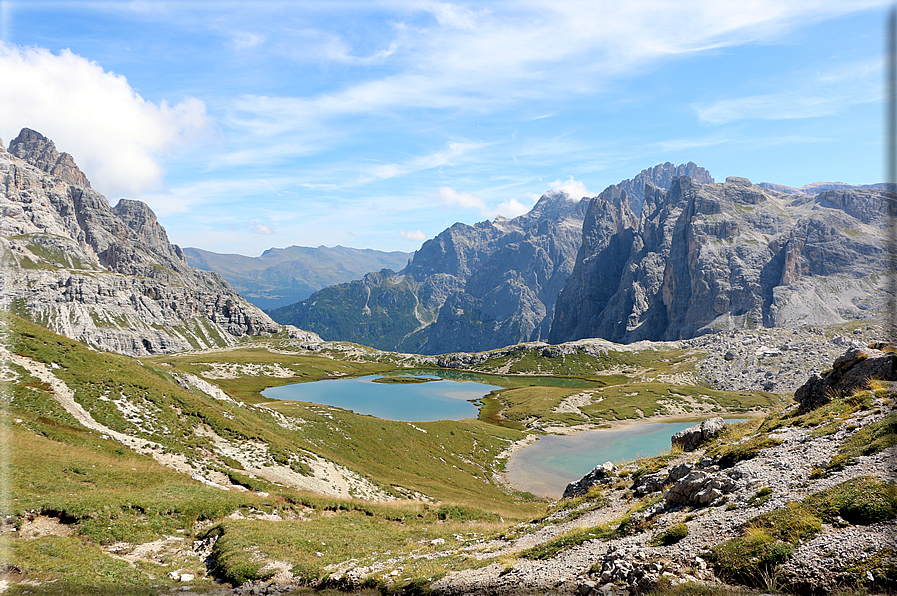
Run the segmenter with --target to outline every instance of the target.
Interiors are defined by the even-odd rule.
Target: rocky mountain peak
[[[172,244],[151,209],[143,202],[123,199],[112,209],[104,196],[92,189],[70,155],[56,151],[54,143],[36,131],[25,129],[0,156],[0,257],[5,265],[0,270],[0,308],[9,309],[14,303],[19,311],[52,330],[101,349],[133,355],[143,355],[234,344],[243,336],[275,333],[281,328],[255,307],[245,302],[219,275],[190,268],[180,248]]]
[[[88,179],[78,167],[70,154],[64,152],[60,153],[56,148],[54,142],[36,131],[24,127],[16,138],[10,142],[9,152],[45,172],[61,179],[70,184],[83,187],[91,187]]]
[[[644,339],[659,340],[680,339],[714,331],[757,327],[795,327],[808,324],[828,324],[869,317],[879,306],[878,276],[883,266],[883,191],[872,189],[827,190],[814,196],[780,192],[751,183],[747,178],[729,177],[724,184],[703,184],[685,176],[672,179],[667,191],[647,183],[641,217],[636,226],[626,212],[613,207],[621,188],[611,187],[594,200],[584,221],[582,247],[572,272],[558,298],[549,339],[552,344],[591,336],[627,343]]]
[[[715,183],[709,171],[692,162],[675,166],[669,161],[643,170],[633,178],[621,181],[616,186],[627,193],[632,211],[638,217],[641,213],[643,204],[645,200],[645,189],[647,185],[661,189],[669,189],[674,180],[686,176],[699,184]]]
[[[148,205],[140,201],[122,198],[116,206],[112,208],[113,213],[132,231],[143,241],[151,247],[168,251],[170,244],[166,232],[157,219],[155,214]]]

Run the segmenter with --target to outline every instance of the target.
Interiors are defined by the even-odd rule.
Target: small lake
[[[431,381],[419,383],[380,383],[373,381],[384,377],[377,375],[354,378],[331,379],[269,388],[262,392],[263,396],[270,399],[303,401],[332,406],[352,411],[359,414],[367,414],[390,420],[409,421],[457,420],[477,417],[479,412],[479,400],[502,387],[474,381],[472,376],[447,375],[455,378],[449,379],[431,373],[409,372],[402,371],[400,377],[412,376]]]
[[[559,498],[568,484],[581,478],[596,466],[608,461],[618,464],[638,458],[658,455],[671,448],[670,438],[677,432],[699,423],[694,421],[682,423],[651,423],[635,424],[625,428],[589,431],[566,435],[548,435],[540,438],[537,442],[518,451],[511,456],[506,466],[508,480],[517,488],[540,496]],[[738,422],[743,421],[731,419],[726,422]]]

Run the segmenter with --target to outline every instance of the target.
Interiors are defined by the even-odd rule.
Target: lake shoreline
[[[496,458],[504,460],[504,468],[501,472],[494,475],[497,482],[509,490],[514,491],[528,492],[526,488],[511,481],[508,474],[508,465],[515,454],[519,451],[536,443],[541,438],[545,436],[565,436],[594,431],[619,431],[638,425],[644,425],[660,423],[690,423],[699,424],[704,420],[714,417],[751,419],[765,416],[766,412],[737,412],[724,411],[708,413],[711,415],[699,416],[663,415],[608,421],[605,425],[585,424],[568,427],[547,427],[541,430],[545,433],[531,432],[525,437],[507,446]],[[534,495],[538,497],[555,498],[547,495]],[[595,461],[595,466],[604,463]]]

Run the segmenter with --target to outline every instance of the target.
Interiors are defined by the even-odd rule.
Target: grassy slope
[[[521,520],[544,511],[545,505],[507,492],[495,484],[491,475],[502,467],[494,456],[523,434],[505,419],[496,424],[481,420],[444,421],[407,424],[299,402],[272,403],[273,408],[304,421],[295,432],[281,428],[266,408],[236,406],[181,387],[170,378],[173,368],[200,374],[223,362],[237,366],[278,365],[305,379],[384,372],[409,364],[396,355],[355,355],[338,349],[315,354],[293,351],[286,342],[275,352],[259,344],[217,353],[188,354],[147,359],[145,363],[123,356],[96,352],[21,319],[9,317],[3,322],[14,326],[8,344],[13,351],[48,365],[55,364],[54,373],[75,391],[77,401],[100,422],[116,430],[162,443],[166,450],[184,454],[196,465],[241,476],[230,460],[215,455],[210,441],[191,432],[202,423],[232,441],[262,441],[268,445],[273,460],[285,461],[309,451],[359,472],[388,492],[399,494],[394,487],[420,492],[439,501],[433,504],[405,501],[382,505],[319,497],[255,479],[247,484],[270,495],[212,489],[132,452],[116,442],[83,428],[55,402],[45,385],[16,366],[17,381],[6,385],[3,430],[9,438],[13,500],[4,505],[12,520],[25,525],[31,512],[60,517],[75,534],[24,540],[8,532],[0,536],[0,547],[11,553],[8,559],[25,579],[57,580],[56,587],[87,579],[91,585],[131,586],[133,590],[162,582],[173,565],[201,575],[202,565],[197,557],[172,551],[157,561],[138,561],[134,566],[109,557],[102,549],[116,542],[143,543],[164,536],[198,537],[221,536],[217,550],[224,575],[235,581],[259,575],[266,560],[288,561],[296,574],[320,575],[324,565],[352,557],[376,559],[374,552],[435,551],[505,528],[500,519]],[[568,378],[487,374],[488,382],[507,388],[492,398],[501,410],[550,419],[549,410],[572,392],[632,387],[630,376],[604,374],[610,366],[644,372],[645,356],[628,354],[604,360],[591,358],[540,359],[525,351],[512,365],[513,372],[574,374]],[[267,401],[257,394],[264,387],[297,380],[254,374],[216,382],[230,394],[249,403]],[[472,564],[454,555],[433,561],[421,559],[409,573],[419,580]],[[277,512],[288,521],[230,520],[225,516],[235,511]],[[139,419],[125,417],[114,402],[122,397],[152,414]],[[483,370],[507,370],[509,358],[478,367]],[[668,358],[656,370],[667,372],[679,365]],[[56,557],[65,556],[69,566],[58,567]],[[594,420],[608,414],[597,407]],[[430,545],[436,537],[447,541],[442,545]],[[580,423],[575,416],[557,422]]]

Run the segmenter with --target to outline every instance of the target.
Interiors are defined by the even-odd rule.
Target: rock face
[[[687,177],[675,178],[667,191],[648,185],[640,218],[634,216],[627,191],[612,186],[590,202],[583,226],[583,240],[574,269],[558,298],[548,341],[554,343],[595,336],[618,342],[684,339],[712,331],[759,327],[796,327],[801,325],[838,323],[850,318],[863,318],[882,301],[879,294],[885,262],[883,191],[875,189],[837,189],[814,194],[788,194],[751,185],[745,178],[728,178],[724,184],[699,184]]]
[[[55,331],[100,349],[134,355],[143,355],[233,344],[240,336],[276,333],[281,328],[262,312],[242,299],[219,275],[189,268],[181,249],[171,243],[152,210],[142,202],[123,199],[112,209],[105,197],[93,190],[68,153],[58,153],[53,142],[32,130],[24,129],[5,152],[0,152],[0,248],[2,261],[0,305],[5,309],[27,317]]]
[[[645,198],[645,190],[647,186],[651,186],[663,189],[668,189],[676,178],[685,176],[700,184],[714,183],[714,179],[710,176],[710,172],[692,162],[676,166],[668,162],[644,170],[630,180],[624,180],[615,186],[627,194],[633,212],[636,216],[640,215]]]
[[[422,245],[406,268],[397,273],[387,269],[366,275],[363,279],[321,290],[302,303],[269,311],[276,321],[313,330],[328,339],[353,341],[383,349],[430,354],[439,354],[456,351],[480,351],[546,338],[555,315],[555,303],[571,272],[582,242],[590,242],[589,253],[619,231],[636,227],[639,221],[626,201],[633,200],[637,211],[641,208],[646,183],[655,188],[667,188],[677,176],[690,175],[702,181],[713,182],[708,172],[692,163],[677,166],[667,163],[643,171],[631,180],[623,180],[608,197],[617,210],[601,211],[587,233],[583,225],[589,199],[575,201],[562,192],[545,193],[529,213],[513,219],[500,218],[471,225],[457,223]],[[619,274],[620,264],[614,271],[599,271],[588,280],[607,285]],[[612,240],[612,250],[629,251],[624,237]]]
[[[822,375],[813,374],[806,383],[795,391],[795,401],[799,403],[798,412],[805,413],[830,402],[835,396],[846,396],[858,390],[867,388],[869,380],[897,381],[897,354],[884,352],[874,349],[851,348],[833,362],[832,370]]]

